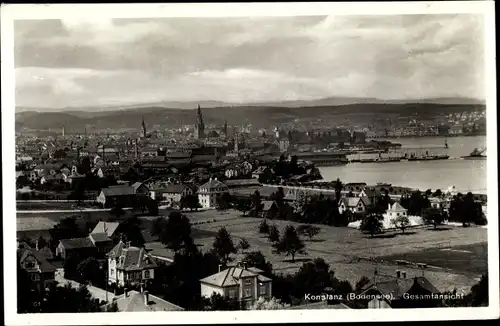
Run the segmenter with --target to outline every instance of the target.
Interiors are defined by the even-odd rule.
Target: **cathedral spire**
[[[195,135],[196,139],[200,139],[205,138],[205,127],[201,110],[200,106],[198,103],[197,115],[197,119],[195,131]]]
[[[141,138],[146,138],[147,133],[146,126],[144,119],[144,116],[142,116],[141,133]]]

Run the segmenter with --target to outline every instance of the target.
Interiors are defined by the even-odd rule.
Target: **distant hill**
[[[203,108],[232,107],[283,107],[292,108],[307,107],[330,106],[340,106],[358,104],[406,104],[410,103],[429,104],[460,105],[484,105],[485,101],[469,98],[453,98],[449,97],[437,98],[413,99],[399,100],[386,100],[374,98],[329,97],[320,99],[312,100],[283,101],[277,102],[234,103],[219,101],[192,101],[188,102],[172,101],[167,101],[122,105],[104,106],[82,107],[50,108],[39,108],[17,107],[15,112],[25,112],[29,111],[46,112],[71,112],[75,114],[78,112],[106,112],[121,110],[126,110],[139,109],[147,107],[158,107],[180,109],[193,109],[199,106]]]
[[[230,125],[251,124],[258,128],[269,127],[291,122],[297,119],[304,121],[321,120],[323,124],[332,125],[344,122],[359,124],[367,124],[377,120],[397,120],[414,117],[431,120],[443,114],[477,110],[485,110],[485,105],[476,103],[466,104],[437,104],[427,99],[428,103],[362,103],[338,105],[298,106],[300,102],[292,103],[288,106],[250,105],[237,107],[229,106],[208,107],[201,105],[205,123],[222,125],[226,119]],[[76,110],[61,112],[33,112],[29,111],[16,113],[16,131],[28,129],[35,130],[57,129],[65,126],[67,132],[83,132],[83,130],[128,129],[138,130],[143,116],[148,126],[159,128],[165,128],[178,127],[185,124],[194,124],[196,120],[196,104],[190,110],[160,106],[142,106],[125,108],[121,110],[105,111],[88,111]],[[324,98],[324,103],[330,101]],[[449,98],[450,103],[454,102]]]

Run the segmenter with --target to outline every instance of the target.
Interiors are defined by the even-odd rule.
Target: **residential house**
[[[30,280],[40,292],[43,292],[53,281],[54,283],[56,267],[50,263],[46,256],[43,252],[30,247],[25,243],[19,243],[17,251],[17,259],[20,266],[23,269],[27,272]]]
[[[386,215],[389,220],[391,220],[400,216],[407,216],[407,209],[406,209],[403,207],[397,202],[395,202],[395,203],[391,205],[389,202],[388,208],[386,212]]]
[[[353,213],[357,213],[359,214],[366,213],[367,209],[371,204],[369,201],[367,197],[344,197],[346,198],[341,198],[338,209],[341,214],[343,213],[347,210],[349,210]]]
[[[116,302],[119,312],[139,312],[162,311],[183,311],[184,309],[167,301],[149,293],[146,289],[141,292],[125,289],[125,293],[115,298],[114,302]],[[103,307],[104,308],[110,307],[111,302]]]
[[[238,177],[242,172],[237,164],[232,164],[225,168],[224,175],[229,179]]]
[[[446,201],[444,198],[436,197],[430,197],[428,198],[432,208],[434,208],[442,211],[445,210],[446,206]]]
[[[161,199],[171,204],[178,204],[181,200],[182,197],[194,194],[193,188],[188,185],[184,184],[171,184],[162,189],[158,189],[157,191],[160,195],[161,192]]]
[[[108,260],[108,274],[109,278],[108,282],[112,284],[114,283],[121,287],[130,286],[134,286],[142,284],[147,284],[147,282],[154,279],[155,275],[155,269],[157,266],[154,259],[148,253],[145,248],[141,248],[130,246],[130,243],[125,243],[121,241],[107,254]]]
[[[133,189],[134,193],[138,196],[148,196],[149,194],[149,190],[145,184],[141,182],[136,182],[131,185],[131,186]]]
[[[262,202],[262,208],[260,212],[261,216],[261,217],[266,218],[272,219],[276,217],[279,211],[279,208],[275,200],[265,200],[263,201]]]
[[[248,268],[235,266],[204,278],[200,280],[201,286],[201,295],[204,297],[210,297],[214,292],[225,297],[239,301],[244,305],[250,305],[261,297],[269,300],[272,296],[272,280],[262,275],[263,271],[254,267]]]
[[[198,198],[202,208],[216,208],[216,197],[221,194],[229,191],[228,187],[223,183],[217,180],[217,178],[213,179],[211,177],[208,182],[199,187],[198,192]]]
[[[56,249],[56,256],[62,259],[64,259],[74,254],[84,257],[88,257],[93,256],[97,253],[97,248],[94,244],[90,237],[82,237],[84,238],[61,239]]]
[[[438,289],[424,276],[418,276],[411,278],[407,278],[406,272],[397,270],[395,277],[386,277],[381,279],[377,276],[369,283],[363,287],[361,295],[374,298],[365,302],[369,309],[415,308],[435,307],[439,304],[439,300],[433,299],[432,296],[440,293]],[[421,296],[421,299],[411,298],[410,295]]]
[[[119,203],[122,207],[126,207],[132,205],[130,204],[136,200],[136,193],[134,188],[130,186],[126,185],[115,185],[117,186],[112,186],[102,189],[100,193],[97,197],[96,201],[101,204],[105,207],[112,207]]]
[[[266,166],[259,166],[256,170],[252,172],[252,178],[254,178],[260,180],[267,180],[272,177],[273,174],[272,169]]]
[[[379,200],[382,195],[381,191],[376,189],[366,188],[365,186],[360,192],[358,196],[360,197],[364,197],[368,198],[372,206],[376,206]]]

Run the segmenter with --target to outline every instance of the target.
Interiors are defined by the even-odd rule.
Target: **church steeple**
[[[224,136],[225,137],[227,138],[228,136],[228,130],[227,119],[225,119],[223,130]]]
[[[141,132],[141,138],[146,138],[147,134],[146,126],[143,115],[142,117]]]
[[[195,131],[195,138],[197,139],[201,139],[205,138],[205,127],[201,110],[200,105],[198,105],[197,114],[197,119]]]

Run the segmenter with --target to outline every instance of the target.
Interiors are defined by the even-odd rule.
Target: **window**
[[[39,281],[40,279],[40,278],[39,274],[32,274],[31,277],[32,281]]]
[[[397,213],[397,216],[400,216],[400,213]]]
[[[266,293],[266,286],[265,284],[261,284],[260,286],[259,293],[260,291],[260,295],[265,295]]]
[[[246,298],[251,297],[252,293],[251,288],[245,288],[244,293],[244,297]]]
[[[235,298],[236,296],[236,290],[232,289],[233,290],[229,290],[229,298]]]
[[[252,284],[252,280],[250,279],[246,279],[245,282],[246,287],[247,286],[251,286]]]
[[[144,278],[149,279],[150,277],[150,272],[151,271],[147,270],[146,269]]]

